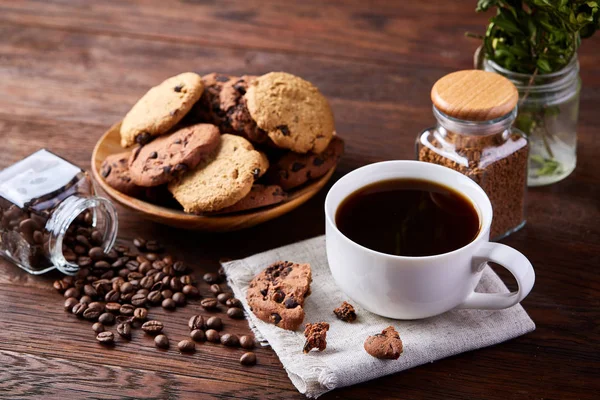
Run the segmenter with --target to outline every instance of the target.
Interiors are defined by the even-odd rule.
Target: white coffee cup
[[[431,317],[455,308],[486,309],[502,309],[510,307],[522,301],[532,289],[535,278],[533,267],[527,258],[515,249],[502,244],[489,242],[489,233],[492,220],[492,206],[485,192],[474,181],[451,169],[438,165],[416,161],[388,161],[368,165],[348,173],[333,185],[325,199],[326,231],[326,244],[329,267],[337,284],[350,299],[369,311],[382,316],[399,319],[415,319]],[[414,178],[439,183],[457,190],[471,200],[477,211],[480,222],[480,230],[475,239],[464,247],[444,254],[420,257],[396,256],[375,251],[357,244],[340,232],[335,223],[335,216],[340,203],[356,190],[375,182],[399,178]],[[518,291],[510,293],[474,293],[487,261],[500,264],[514,275],[518,285]]]

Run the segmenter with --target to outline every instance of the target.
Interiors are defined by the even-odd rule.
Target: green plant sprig
[[[580,39],[589,37],[600,28],[600,1],[592,0],[478,0],[476,12],[484,12],[493,7],[497,8],[497,14],[490,19],[483,41],[483,50],[486,56],[501,66],[511,71],[529,74],[545,74],[560,70],[570,62],[580,45]]]

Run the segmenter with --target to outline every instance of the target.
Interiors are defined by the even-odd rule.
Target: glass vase
[[[530,146],[528,166],[528,186],[539,186],[555,183],[565,178],[575,169],[576,163],[577,128],[581,82],[579,75],[579,65],[576,56],[565,68],[550,74],[535,75],[512,72],[503,68],[491,60],[484,58],[481,66],[484,70],[494,72],[502,75],[514,83],[519,92],[518,115],[513,125],[528,136]]]

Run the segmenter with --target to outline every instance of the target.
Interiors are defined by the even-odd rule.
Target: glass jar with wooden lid
[[[525,223],[525,200],[527,179],[528,141],[523,133],[512,126],[517,114],[518,91],[509,80],[497,74],[478,70],[465,70],[448,74],[437,81],[432,88],[431,97],[433,104],[433,113],[438,122],[436,126],[425,130],[417,137],[416,150],[418,160],[439,164],[456,170],[471,178],[482,187],[489,197],[493,207],[494,216],[489,236],[494,240],[500,239],[523,227]]]

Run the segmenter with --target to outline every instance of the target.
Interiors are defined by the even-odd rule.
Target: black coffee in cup
[[[431,181],[416,179],[391,179],[377,182],[359,189],[343,200],[336,211],[335,222],[340,231],[351,240],[367,248],[384,253],[401,256],[428,256],[446,253],[461,248],[473,241],[479,232],[480,224],[477,210],[469,199],[452,188]]]

